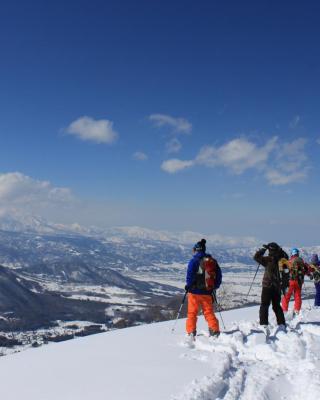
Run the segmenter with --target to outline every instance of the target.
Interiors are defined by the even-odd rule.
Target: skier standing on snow
[[[273,242],[265,245],[255,253],[254,260],[266,268],[265,269],[262,284],[261,302],[259,315],[260,319],[260,324],[266,333],[268,333],[268,317],[270,304],[272,303],[272,307],[277,319],[277,323],[280,329],[285,330],[285,320],[283,311],[280,305],[281,297],[281,280],[278,262],[283,258],[288,259],[288,255],[284,251],[277,243]],[[264,254],[268,249],[268,256],[264,256]]]
[[[197,319],[199,308],[202,308],[204,316],[208,324],[210,336],[219,336],[220,332],[219,326],[219,322],[214,313],[213,308],[213,291],[220,286],[222,278],[221,270],[217,262],[210,254],[206,254],[206,240],[204,239],[196,243],[193,248],[193,257],[188,264],[185,289],[188,294],[188,309],[186,327],[187,335],[193,340],[195,340]],[[214,271],[212,275],[210,271]],[[207,271],[209,271],[209,276]]]
[[[320,262],[317,254],[313,254],[311,258],[311,261],[309,267],[311,277],[314,281],[315,286],[316,290],[316,293],[314,305],[316,307],[320,307]]]
[[[283,297],[281,302],[283,311],[286,312],[288,311],[289,302],[293,293],[294,296],[294,314],[299,314],[301,307],[302,303],[301,292],[302,286],[304,282],[304,277],[308,272],[308,265],[304,261],[299,255],[299,249],[293,248],[291,251],[291,256],[289,260],[289,288],[287,292]]]

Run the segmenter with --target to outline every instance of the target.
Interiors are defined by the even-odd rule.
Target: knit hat
[[[193,247],[194,250],[198,252],[202,251],[203,252],[207,251],[206,250],[206,241],[205,239],[201,239],[201,241],[197,242]]]
[[[281,248],[280,247],[276,242],[272,242],[267,245],[269,251],[269,255],[273,257],[280,257],[281,259],[280,252]]]
[[[270,242],[267,246],[269,250],[278,251],[280,250],[280,246],[275,242]]]
[[[298,255],[299,255],[299,249],[297,248],[292,248],[291,251],[291,256]]]

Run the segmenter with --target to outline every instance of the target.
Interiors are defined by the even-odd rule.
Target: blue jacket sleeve
[[[198,272],[199,262],[194,258],[192,258],[189,263],[188,265],[186,279],[186,284],[191,287],[192,285],[195,281],[197,270]]]

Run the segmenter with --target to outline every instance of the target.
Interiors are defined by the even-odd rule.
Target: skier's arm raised
[[[264,256],[265,253],[267,249],[266,245],[265,245],[255,253],[254,258],[255,261],[265,267],[266,267],[267,263],[268,263],[269,257]]]

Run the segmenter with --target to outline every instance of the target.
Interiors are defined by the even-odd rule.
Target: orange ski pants
[[[287,293],[283,296],[281,304],[282,306],[283,311],[288,311],[289,302],[292,295],[293,293],[294,295],[294,310],[296,311],[300,311],[302,303],[301,292],[301,288],[298,283],[298,282],[294,280],[290,280],[289,285],[289,287]]]
[[[186,330],[188,334],[196,331],[197,318],[200,307],[201,308],[204,316],[208,324],[209,328],[214,331],[219,332],[219,322],[214,313],[213,308],[213,303],[212,296],[208,295],[204,295],[188,293],[188,310],[186,324]]]

